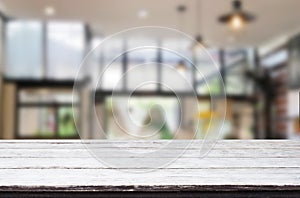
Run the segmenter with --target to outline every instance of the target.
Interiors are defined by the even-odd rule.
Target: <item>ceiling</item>
[[[83,21],[89,24],[96,35],[108,35],[131,27],[152,25],[159,26],[164,26],[173,28],[180,28],[185,32],[192,35],[201,32],[206,42],[211,45],[221,46],[236,45],[259,45],[272,39],[296,31],[300,26],[299,20],[300,16],[299,8],[300,6],[300,0],[243,0],[245,10],[251,12],[257,16],[257,20],[247,26],[243,32],[237,34],[229,31],[227,27],[217,22],[218,16],[231,10],[231,0],[203,0],[199,3],[194,0],[91,0],[0,0],[1,9],[8,15],[13,17],[31,19],[45,19],[49,18],[55,20],[78,20]],[[181,28],[179,25],[179,17],[175,7],[181,4],[186,5],[187,10],[182,19],[184,22]],[[56,14],[51,17],[46,17],[43,9],[47,6],[53,6],[56,10]],[[141,10],[146,10],[149,16],[145,18],[139,18],[137,13]]]

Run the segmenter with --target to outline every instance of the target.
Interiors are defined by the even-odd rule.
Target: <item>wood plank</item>
[[[180,149],[167,149],[158,151],[149,149],[131,149],[107,148],[91,149],[93,150],[85,149],[54,149],[48,148],[50,149],[1,149],[0,158],[94,158],[95,155],[99,158],[147,158],[169,158],[179,157],[184,158],[201,158],[200,151],[196,149],[191,150],[189,149],[184,150]],[[283,148],[277,149],[259,148],[261,149],[236,149],[228,148],[222,149],[212,148],[205,158],[272,158],[300,158],[300,149]]]
[[[203,169],[189,170],[185,169],[167,170],[158,170],[151,172],[145,172],[141,171],[136,173],[131,172],[125,169],[122,171],[110,169],[54,169],[11,169],[1,170],[0,177],[6,179],[0,181],[0,186],[18,185],[19,186],[73,186],[94,186],[135,185],[153,186],[158,185],[280,185],[299,185],[300,180],[299,175],[300,171],[292,168],[284,169],[247,169]]]
[[[286,158],[255,158],[257,159],[249,158],[193,158],[179,158],[174,162],[163,168],[167,169],[184,168],[194,169],[199,168],[264,168],[279,168],[283,167],[292,168],[298,168],[300,164],[300,158],[293,158],[287,161]],[[86,169],[109,168],[109,166],[102,163],[96,159],[92,158],[86,158],[83,160],[80,158],[45,158],[41,160],[40,158],[32,158],[31,157],[29,161],[28,158],[0,158],[0,169],[5,169],[9,168],[14,169],[47,169],[45,168],[54,169],[66,168],[70,169],[74,168],[79,169],[79,168]],[[147,159],[136,159],[136,164],[134,167],[139,168],[151,168],[150,164],[147,166],[148,162],[150,163],[154,159]],[[134,166],[131,163],[130,159],[124,158],[125,163],[116,163],[115,165],[122,169],[128,168]],[[143,161],[146,166],[140,167],[139,166]]]
[[[186,149],[184,154],[175,160],[173,156],[178,156],[185,148],[187,141],[175,141],[170,147],[160,152],[148,153],[156,150],[168,142],[165,141],[116,141],[112,142],[106,141],[88,141],[87,143],[92,150],[100,155],[103,162],[98,161],[80,140],[57,141],[51,140],[36,140],[16,141],[9,140],[0,142],[0,192],[29,191],[47,191],[90,192],[123,191],[127,192],[140,191],[146,192],[153,191],[162,191],[175,192],[179,190],[188,191],[205,191],[220,190],[225,191],[248,190],[261,190],[300,191],[300,141],[288,141],[284,140],[274,141],[218,141],[215,147],[203,158],[199,157],[202,141],[193,141],[192,145]],[[153,169],[154,164],[161,161],[172,162],[166,166]],[[139,152],[138,155],[131,152]],[[107,165],[112,162],[112,166]]]
[[[111,148],[112,146],[117,147],[129,147],[148,148],[156,148],[160,146],[164,145],[168,142],[163,140],[145,141],[107,141],[103,140],[95,141],[68,140],[24,140],[20,141],[12,140],[1,141],[0,149],[8,148],[13,149],[21,149],[25,148],[29,149],[44,148],[49,148],[51,145],[51,148],[69,149],[72,148],[85,148],[87,144],[90,147],[102,148],[104,147]],[[241,140],[226,140],[226,144],[224,141],[216,141],[214,148],[277,148],[300,148],[300,141],[280,140],[270,140],[266,141],[262,140],[249,140],[245,141]],[[188,143],[190,148],[194,148],[199,149],[202,144],[202,140],[185,141],[187,140],[176,140],[176,143],[169,144],[170,147],[175,148],[185,148]],[[27,144],[31,144],[30,148]]]

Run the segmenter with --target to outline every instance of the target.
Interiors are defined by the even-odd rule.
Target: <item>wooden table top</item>
[[[167,141],[130,141],[118,141],[110,142],[106,141],[88,142],[84,144],[79,140],[7,140],[0,142],[0,191],[20,191],[24,190],[31,191],[120,191],[201,191],[220,190],[224,191],[243,190],[300,190],[300,141],[276,140],[251,140],[247,141],[235,140],[218,141],[209,153],[204,157],[199,157],[199,150],[202,142],[196,140],[191,143],[187,149],[186,145],[187,141],[178,141],[161,155],[153,156],[149,154]],[[155,168],[151,167],[152,162],[163,160],[169,157],[171,162],[165,166]],[[86,149],[87,143],[89,148],[93,148],[103,154],[100,160],[94,157],[93,149]],[[172,161],[173,153],[179,153],[185,151],[181,156]],[[132,155],[132,151],[142,153],[140,156]],[[142,163],[138,162],[148,161],[150,167]],[[133,159],[136,164],[131,164]],[[108,164],[112,162],[117,164]]]

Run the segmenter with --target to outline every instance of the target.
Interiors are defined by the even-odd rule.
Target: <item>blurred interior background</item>
[[[0,79],[0,138],[7,139],[51,138],[55,139],[78,138],[74,120],[75,118],[84,138],[133,139],[124,134],[114,121],[112,110],[118,112],[119,119],[131,130],[146,133],[126,124],[128,117],[122,115],[122,95],[129,92],[144,78],[162,82],[169,82],[175,90],[181,93],[179,100],[169,91],[158,85],[146,86],[133,95],[129,105],[131,114],[139,124],[145,124],[149,120],[147,110],[154,104],[161,104],[166,110],[164,115],[155,114],[157,119],[166,119],[165,125],[154,139],[180,139],[203,138],[211,116],[226,105],[227,112],[221,137],[225,139],[277,139],[281,138],[300,139],[299,116],[300,65],[300,0],[244,0],[240,1],[222,0],[165,0],[161,1],[141,0],[42,0],[0,0],[0,34],[1,56]],[[177,29],[193,37],[208,50],[224,81],[225,93],[222,87],[222,83],[215,73],[207,71],[207,86],[190,64],[179,56],[158,49],[142,50],[135,53],[125,54],[114,62],[101,78],[101,83],[94,96],[89,83],[97,80],[104,67],[113,58],[111,54],[120,53],[140,43],[148,43],[152,45],[170,47],[194,61],[198,69],[205,72],[205,67],[210,60],[197,54],[197,43],[176,37],[144,35],[126,39],[115,39],[90,58],[90,72],[78,82],[79,88],[74,93],[73,102],[75,113],[74,119],[72,108],[72,96],[74,81],[80,65],[87,53],[98,45],[107,36],[126,29],[140,26],[162,26]],[[171,65],[192,84],[193,89],[186,86],[171,73],[165,71],[163,66],[150,66],[134,70],[122,82],[118,83],[123,74],[132,67],[148,61]],[[92,119],[94,105],[106,135],[100,137],[94,132],[97,121]],[[192,89],[196,91],[198,104],[200,111],[195,112],[191,102]],[[218,100],[212,101],[209,95],[220,96],[226,94],[226,100],[218,105]],[[173,133],[178,127],[178,120],[182,116],[182,125],[178,133]],[[118,93],[113,103],[111,98],[113,88]],[[190,132],[196,128],[200,131],[195,137]]]

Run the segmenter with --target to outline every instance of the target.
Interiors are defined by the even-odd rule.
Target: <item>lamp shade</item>
[[[233,10],[229,13],[221,15],[218,19],[219,22],[228,24],[229,25],[231,29],[236,30],[241,29],[245,24],[254,20],[255,20],[255,16],[252,14],[243,10],[242,7],[242,2],[238,0],[236,0],[232,2]]]

